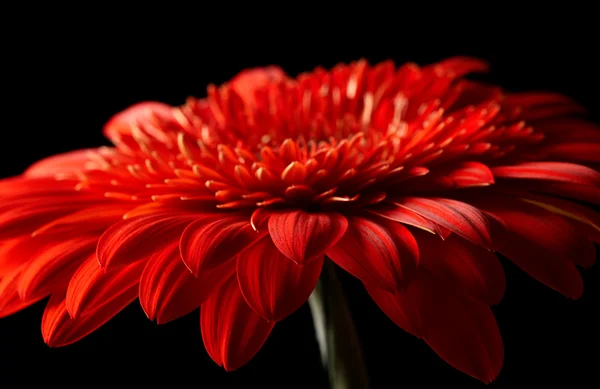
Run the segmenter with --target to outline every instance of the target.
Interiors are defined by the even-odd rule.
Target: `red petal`
[[[381,224],[367,219],[356,217],[350,217],[347,231],[338,244],[327,251],[327,256],[345,270],[359,279],[366,284],[372,284],[389,291],[394,291],[402,286],[414,272],[418,258],[418,253],[411,249],[405,250],[407,254],[401,257],[398,247],[417,247],[416,243],[408,230],[400,224],[389,222],[385,227]]]
[[[240,254],[237,260],[237,275],[241,292],[252,309],[269,321],[276,321],[281,320],[298,309],[306,302],[316,285],[320,275],[324,260],[323,256],[302,266],[291,261],[276,248],[269,236],[265,237]]]
[[[0,239],[5,239],[14,237],[23,234],[30,234],[43,225],[57,218],[63,217],[69,214],[106,201],[105,196],[79,194],[73,191],[76,196],[71,195],[67,196],[42,196],[38,198],[22,198],[12,201],[3,201],[0,205]]]
[[[592,241],[571,222],[559,216],[540,207],[508,197],[500,199],[501,203],[482,204],[482,207],[501,219],[508,230],[519,235],[542,249],[546,254],[545,259],[570,262],[583,266],[589,266],[595,259]]]
[[[460,164],[446,175],[453,181],[456,188],[479,186],[487,186],[494,183],[494,177],[492,172],[488,166],[478,162],[465,162]]]
[[[496,255],[455,235],[451,235],[447,240],[443,241],[434,236],[416,231],[415,236],[419,244],[421,259],[420,264],[429,270],[447,289],[460,291],[486,304],[498,304],[505,293],[506,282],[503,268]]]
[[[212,287],[216,286],[194,277],[182,262],[178,243],[175,243],[150,257],[141,276],[139,290],[139,297],[141,305],[148,317],[152,320],[156,319],[158,324],[162,324],[188,314],[200,306],[201,302],[206,298]]]
[[[319,257],[328,249],[336,244],[342,237],[348,227],[348,222],[345,217],[337,213],[310,213],[302,211],[291,211],[271,214],[268,225],[269,232],[276,247],[287,257],[298,264],[302,264]]]
[[[406,291],[400,291],[393,294],[367,286],[368,292],[384,312],[397,324],[408,331],[422,338],[438,355],[455,368],[484,382],[488,383],[497,377],[502,367],[504,354],[502,341],[498,327],[491,309],[486,305],[454,292],[440,288],[436,279],[425,272],[418,279],[409,285]]]
[[[124,214],[128,212],[133,206],[129,204],[109,204],[105,205],[98,205],[81,210],[55,220],[41,227],[34,232],[33,235],[46,234],[50,233],[62,235],[76,233],[101,233],[113,224],[121,220]]]
[[[237,369],[252,359],[262,346],[268,337],[275,323],[267,321],[251,309],[246,302],[239,289],[237,279],[233,276],[228,280],[202,304],[200,321],[202,336],[206,350],[213,360],[228,371]]]
[[[127,265],[146,258],[179,239],[184,229],[199,216],[192,216],[161,214],[162,215],[141,216],[121,221],[110,227],[100,238],[97,248],[97,255],[100,264],[104,267]]]
[[[523,201],[540,207],[551,212],[569,219],[575,221],[574,226],[593,240],[600,244],[600,214],[585,206],[561,199],[545,196],[539,196],[532,194],[523,194]],[[590,267],[593,263],[593,261],[589,263],[578,263],[582,266]]]
[[[77,270],[70,281],[66,294],[66,308],[72,317],[76,318],[87,315],[96,310],[99,310],[106,305],[111,305],[113,301],[120,301],[121,295],[126,294],[130,297],[132,288],[136,291],[133,297],[137,297],[139,279],[146,262],[141,261],[110,271],[106,273],[99,265],[95,255],[91,255]]]
[[[401,207],[391,203],[388,203],[373,209],[369,209],[370,212],[388,219],[394,221],[413,226],[438,235],[443,239],[450,235],[451,231],[444,227],[420,216],[409,209]]]
[[[98,154],[100,149],[83,149],[55,155],[43,159],[30,166],[25,172],[24,175],[28,177],[53,177],[57,174],[67,174],[81,171],[86,167],[86,163],[90,162],[94,154]],[[111,150],[103,147],[104,153],[111,152]]]
[[[586,185],[596,187],[600,187],[600,173],[588,167],[572,163],[562,162],[531,162],[512,166],[503,166],[491,168],[496,177],[526,179],[534,179],[565,182]]]
[[[69,280],[77,268],[94,252],[98,238],[92,238],[82,238],[69,240],[62,242],[56,244],[43,250],[30,261],[22,270],[19,278],[18,287],[19,295],[25,300],[37,295],[48,295],[53,291],[62,289],[67,285]]]
[[[157,102],[143,102],[134,105],[119,113],[114,116],[108,121],[104,127],[103,132],[106,137],[112,140],[115,144],[119,144],[122,135],[130,136],[132,132],[132,128],[143,129],[158,118],[162,121],[167,121],[173,117],[173,107]]]
[[[192,223],[186,228],[181,237],[180,246],[183,262],[196,277],[207,277],[214,272],[222,273],[220,269],[224,267],[230,268],[235,267],[235,262],[228,263],[236,255],[258,239],[266,234],[266,232],[260,233],[254,231],[247,216],[233,215],[223,215],[216,220],[212,218],[198,220]]]
[[[491,248],[490,227],[490,221],[484,214],[475,207],[459,201],[441,198],[433,198],[403,197],[395,201],[396,205],[409,209],[422,216],[474,242],[487,248]]]
[[[70,317],[66,307],[64,294],[53,294],[46,307],[42,320],[42,335],[45,342],[52,347],[61,347],[75,342],[86,336],[104,324],[137,298],[137,285],[133,286],[121,291],[100,307],[92,312],[80,317],[74,319]]]

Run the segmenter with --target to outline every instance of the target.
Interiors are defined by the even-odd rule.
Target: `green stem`
[[[331,389],[369,389],[365,364],[355,328],[341,285],[335,273],[335,266],[327,258],[320,279],[309,299],[309,305],[312,313],[316,336],[319,344],[323,366],[327,370]]]

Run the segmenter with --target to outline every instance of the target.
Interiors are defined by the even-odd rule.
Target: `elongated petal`
[[[210,291],[217,286],[210,282],[213,278],[202,280],[195,277],[185,266],[182,261],[179,249],[179,243],[177,242],[151,256],[142,273],[139,288],[139,297],[141,305],[148,317],[152,320],[156,319],[158,324],[165,323],[187,314],[199,307],[201,302],[206,299]]]
[[[438,235],[443,239],[450,235],[451,231],[448,229],[421,216],[409,209],[390,203],[388,203],[370,210],[369,211],[375,214],[391,220],[413,226]]]
[[[60,347],[68,345],[77,341],[86,336],[104,324],[137,298],[137,284],[135,286],[122,290],[108,301],[97,309],[81,317],[75,318],[71,318],[67,309],[64,293],[53,294],[47,305],[42,318],[42,335],[45,343],[52,347]]]
[[[299,308],[308,298],[312,292],[319,278],[323,264],[323,256],[302,266],[291,261],[276,248],[269,236],[265,236],[258,242],[240,254],[237,260],[237,275],[241,291],[249,306],[260,315],[271,322],[281,320]]]
[[[125,293],[129,296],[133,287],[137,298],[139,278],[145,265],[145,261],[141,261],[116,269],[106,272],[100,267],[94,253],[77,269],[70,282],[66,294],[66,308],[71,316],[75,318],[86,315],[107,305],[111,305],[113,300],[120,301],[120,296]]]
[[[522,200],[528,203],[538,206],[551,212],[569,219],[575,222],[574,226],[583,233],[596,242],[600,244],[600,214],[585,206],[566,200],[545,196],[540,196],[532,194],[523,194]],[[591,262],[579,262],[580,266],[590,267],[594,262],[595,258],[591,258]]]
[[[462,292],[486,304],[498,304],[503,297],[506,286],[505,274],[502,266],[495,254],[471,243],[456,235],[452,235],[445,241],[429,234],[415,232],[421,256],[421,265],[428,269],[445,288]]]
[[[419,254],[414,255],[401,258],[397,245],[404,245],[400,235],[395,239],[396,232],[401,233],[406,237],[414,239],[400,224],[396,224],[397,229],[391,232],[382,225],[368,219],[356,217],[350,217],[349,225],[346,233],[340,241],[326,253],[333,261],[345,270],[359,279],[366,284],[371,284],[392,292],[402,287],[405,277],[406,266],[410,269],[408,273],[413,272],[416,267],[416,263]],[[416,247],[416,242],[411,245]]]
[[[237,215],[227,216],[223,215],[217,219],[210,218],[197,220],[186,228],[181,237],[180,244],[181,255],[184,263],[197,278],[204,272],[218,271],[222,266],[235,267],[235,262],[227,263],[241,251],[265,234],[256,232],[251,226],[249,217]]]
[[[249,361],[260,349],[268,337],[275,323],[267,321],[249,307],[241,293],[235,276],[231,276],[223,285],[202,304],[200,320],[203,342],[208,353],[214,361],[228,371],[235,370]]]
[[[102,267],[120,266],[129,264],[146,258],[179,239],[184,230],[196,217],[192,216],[161,214],[160,215],[142,216],[124,220],[110,227],[100,238],[97,249],[98,260]]]
[[[484,382],[489,383],[498,376],[503,364],[504,350],[498,327],[492,312],[488,306],[454,291],[441,288],[436,278],[423,271],[417,280],[410,284],[406,290],[393,294],[367,285],[368,292],[384,312],[399,326],[421,338],[442,358],[452,366]]]
[[[519,236],[532,244],[527,245],[532,251],[534,246],[538,246],[544,254],[544,259],[548,261],[561,261],[570,262],[583,266],[588,266],[595,261],[595,253],[591,239],[583,233],[568,219],[533,204],[509,197],[501,197],[482,205],[486,210],[499,217],[504,223],[505,229]],[[502,243],[506,238],[503,233],[497,232],[502,239]]]
[[[348,227],[348,222],[345,217],[337,213],[310,213],[302,211],[291,211],[271,214],[268,225],[269,232],[276,247],[287,257],[297,263],[302,264],[317,258],[340,240]]]
[[[498,251],[504,255],[537,280],[566,296],[575,299],[579,298],[583,292],[583,281],[574,263],[563,260],[551,258],[555,254],[546,247],[542,246],[534,240],[529,237],[521,235],[505,228],[498,226],[494,228],[494,240],[497,245]]]
[[[94,233],[101,233],[113,224],[122,220],[122,216],[130,210],[132,206],[128,204],[105,204],[90,207],[70,214],[61,218],[56,219],[42,226],[32,233],[33,235],[48,234],[52,234],[65,236],[69,234]]]
[[[48,295],[54,290],[58,290],[63,289],[75,271],[94,251],[96,246],[97,238],[93,237],[91,238],[82,238],[69,240],[54,245],[42,251],[24,267],[19,278],[18,287],[19,294],[22,299],[28,299],[35,295],[43,294]]]
[[[600,187],[600,173],[588,167],[572,163],[564,162],[532,162],[530,163],[524,163],[519,165],[495,167],[492,170],[496,177],[527,179],[534,179],[565,182],[596,187]]]
[[[395,201],[395,204],[407,208],[424,217],[484,247],[491,248],[490,225],[489,219],[480,211],[476,208],[468,204],[459,201],[442,198],[430,198],[404,197]]]

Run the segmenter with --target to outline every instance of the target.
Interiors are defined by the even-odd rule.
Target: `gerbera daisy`
[[[209,86],[206,98],[192,98],[177,108],[154,102],[139,103],[110,119],[103,132],[115,146],[75,151],[38,161],[19,176],[0,180],[0,316],[7,316],[49,296],[42,320],[43,340],[51,346],[65,346],[89,334],[137,299],[150,319],[163,324],[200,308],[201,333],[208,355],[227,370],[238,369],[257,353],[275,324],[299,308],[311,295],[325,266],[335,264],[360,280],[374,301],[399,327],[422,339],[450,365],[487,383],[500,373],[503,360],[503,343],[490,306],[501,301],[505,287],[504,273],[496,253],[504,255],[536,279],[568,297],[578,299],[584,287],[577,266],[590,267],[596,258],[594,242],[600,241],[600,216],[581,203],[600,204],[600,130],[582,118],[583,109],[569,98],[549,93],[507,93],[498,87],[464,79],[468,73],[486,71],[487,65],[479,60],[460,57],[423,67],[385,62],[371,66],[365,60],[290,77],[276,66],[244,71],[223,86]]]

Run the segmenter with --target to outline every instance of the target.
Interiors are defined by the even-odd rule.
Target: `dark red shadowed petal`
[[[401,288],[407,279],[411,277],[415,270],[418,262],[418,250],[416,242],[408,230],[400,224],[391,222],[385,224],[359,217],[352,217],[348,219],[349,224],[347,232],[340,241],[326,252],[327,256],[345,270],[359,279],[366,284],[371,284],[391,292]]]
[[[453,181],[455,188],[471,187],[476,186],[487,186],[494,183],[494,175],[488,166],[478,162],[465,162],[458,165],[450,171],[447,175]]]
[[[502,166],[491,168],[496,177],[526,179],[534,179],[565,182],[590,186],[595,187],[600,187],[600,173],[588,167],[572,163],[562,162],[532,162],[511,166]]]
[[[574,263],[555,258],[556,253],[537,242],[534,237],[517,233],[494,222],[493,227],[494,241],[498,251],[504,255],[537,280],[566,296],[577,300],[583,292],[583,281]],[[537,233],[531,230],[532,235]],[[559,240],[555,243],[561,244]],[[555,236],[552,238],[561,238]],[[526,221],[522,221],[527,225]]]
[[[13,284],[9,291],[7,288],[2,288],[4,290],[0,296],[0,318],[7,317],[28,307],[34,304],[42,299],[47,296],[38,296],[26,300],[22,300],[19,295],[16,288],[16,282],[13,280]]]
[[[224,268],[235,269],[235,262],[231,260],[241,251],[266,234],[266,232],[256,232],[251,225],[249,216],[235,215],[220,215],[217,217],[198,220],[188,226],[182,234],[180,242],[180,248],[183,261],[189,270],[196,276],[207,280],[208,277],[223,276],[229,276],[230,270],[223,272]]]
[[[574,222],[572,225],[595,242],[600,243],[600,214],[585,206],[566,200],[545,196],[540,196],[528,193],[522,195],[522,200],[526,202],[540,207],[546,210],[569,219]],[[593,265],[595,258],[592,258],[592,261],[588,263],[579,262],[578,264],[585,267],[589,267]]]
[[[113,266],[123,266],[144,259],[179,239],[182,233],[187,226],[202,215],[191,216],[185,215],[160,214],[149,216],[141,216],[121,221],[110,227],[100,238],[97,248],[97,254],[98,260],[102,267],[109,268]]]
[[[71,318],[66,307],[64,292],[62,293],[53,294],[47,305],[42,318],[42,335],[45,343],[52,347],[62,347],[73,343],[88,335],[104,324],[136,299],[137,295],[137,285],[123,290],[97,309],[83,316],[76,318]]]
[[[489,249],[492,247],[490,232],[490,222],[488,217],[476,208],[468,204],[454,200],[442,198],[432,198],[405,197],[394,200],[394,203],[399,206],[404,207],[460,235],[473,242]]]
[[[236,277],[232,275],[225,283],[202,304],[200,320],[203,342],[208,353],[213,360],[228,371],[236,370],[254,357],[268,337],[275,323],[267,321],[251,309],[246,302],[240,291]]]
[[[141,261],[116,269],[106,272],[100,267],[94,253],[77,269],[70,282],[66,294],[66,307],[71,317],[76,318],[87,315],[96,310],[100,310],[106,305],[110,305],[115,301],[121,301],[121,296],[124,294],[128,296],[132,295],[132,290],[134,291],[133,296],[137,298],[139,278],[146,263],[145,261]]]
[[[308,299],[318,281],[325,257],[320,257],[303,265],[298,265],[283,255],[275,246],[269,236],[266,236],[239,255],[237,261],[237,275],[240,289],[250,307],[264,318],[270,321],[279,321],[295,311]]]
[[[421,266],[427,268],[431,274],[449,290],[458,290],[483,303],[490,304],[498,304],[505,293],[506,281],[503,268],[497,256],[491,252],[475,245],[456,235],[451,235],[445,242],[435,236],[415,230],[414,235],[418,242],[421,255]]]
[[[501,336],[493,314],[489,306],[443,287],[436,278],[424,271],[419,273],[419,278],[412,282],[405,291],[400,291],[392,294],[378,288],[366,285],[368,292],[381,309],[399,326],[416,336],[421,338],[443,359],[455,368],[488,384],[497,377],[503,365],[504,351]]]
[[[269,233],[275,245],[286,257],[299,264],[303,264],[311,260],[319,258],[328,249],[336,244],[342,237],[348,227],[348,222],[345,217],[340,214],[332,212],[322,213],[310,213],[298,210],[271,214],[268,224]]]
[[[178,241],[151,256],[142,273],[139,288],[139,297],[141,305],[149,319],[156,320],[158,324],[163,324],[187,314],[199,307],[201,302],[206,299],[210,291],[217,286],[209,282],[215,278],[201,280],[193,276],[183,263],[181,258]]]

